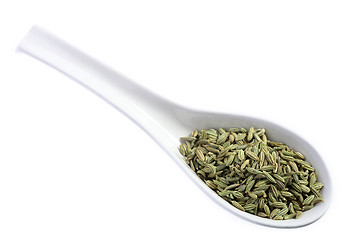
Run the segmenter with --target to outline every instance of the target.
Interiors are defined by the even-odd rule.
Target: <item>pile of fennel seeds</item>
[[[306,161],[304,156],[282,143],[272,141],[266,138],[265,129],[256,129],[252,127],[248,130],[241,128],[219,129],[197,130],[193,131],[190,136],[181,138],[181,143],[179,150],[185,161],[196,174],[213,190],[221,197],[238,209],[257,216],[277,220],[283,220],[295,218],[299,218],[303,212],[313,208],[316,203],[323,201],[320,191],[324,185],[317,181],[317,176],[314,168]]]

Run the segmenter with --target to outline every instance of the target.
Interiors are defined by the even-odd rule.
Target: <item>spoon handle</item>
[[[151,136],[164,148],[168,151],[175,141],[179,141],[167,130],[179,124],[178,120],[176,116],[176,111],[182,108],[150,92],[146,89],[130,80],[68,44],[55,36],[38,27],[33,27],[19,44],[18,50],[31,56],[41,61],[63,73],[87,88],[99,96],[119,110],[136,123]]]

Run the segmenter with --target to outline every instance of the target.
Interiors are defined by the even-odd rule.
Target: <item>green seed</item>
[[[258,211],[257,216],[265,218],[269,216],[265,213],[263,212],[259,212]]]
[[[197,139],[194,137],[181,137],[181,139],[180,137],[181,141],[193,141]]]
[[[286,207],[284,207],[284,208],[280,210],[277,214],[278,216],[282,216],[286,214],[288,214],[286,213],[290,210]]]
[[[249,173],[257,175],[255,174],[261,174],[262,172],[261,171],[254,168],[248,167],[246,169]]]
[[[303,206],[302,210],[305,211],[312,209],[314,205],[307,205]]]
[[[250,142],[252,140],[254,133],[255,132],[253,127],[251,127],[248,132],[247,137],[247,141]]]
[[[250,158],[257,161],[259,160],[259,157],[253,152],[249,150],[244,152],[246,153],[245,154]]]
[[[282,218],[285,220],[291,219],[295,218],[296,214],[295,213],[291,213],[291,214],[286,215]]]
[[[273,220],[283,220],[284,218],[282,216],[278,215],[274,217]]]
[[[235,201],[231,201],[232,205],[239,209],[239,210],[244,211],[245,211],[244,207],[239,203]]]
[[[240,170],[243,172],[246,167],[249,163],[249,160],[245,160],[247,161],[243,161],[245,162],[241,165]]]
[[[206,180],[205,182],[207,186],[208,186],[213,189],[217,189],[217,185],[212,181],[210,180]]]
[[[200,160],[204,162],[205,161],[205,157],[203,153],[199,147],[197,148],[196,149],[196,155]]]
[[[300,187],[303,192],[308,193],[310,192],[310,188],[303,184],[300,184]]]
[[[306,205],[310,205],[313,200],[314,200],[315,196],[316,195],[312,195],[308,196],[305,200],[304,198],[303,204]]]
[[[242,193],[238,191],[233,191],[232,193],[234,197],[239,199],[244,197]]]
[[[270,207],[271,206],[275,208],[285,208],[286,206],[286,204],[281,202],[272,202],[274,203],[270,203]]]
[[[229,190],[237,187],[241,185],[236,183],[231,185],[230,185],[225,188],[224,190]]]
[[[264,210],[267,215],[270,215],[271,212],[269,207],[265,204],[264,206]]]
[[[276,208],[272,210],[269,216],[269,218],[273,219],[276,215],[277,217],[277,215],[280,210],[279,208]]]
[[[255,209],[257,205],[255,204],[247,204],[243,206],[246,211],[251,211]]]
[[[294,198],[293,194],[291,192],[285,191],[281,191],[281,195],[286,198],[292,198],[290,199]]]
[[[252,192],[248,192],[249,197],[254,198],[252,199],[257,199],[257,195],[256,194]]]
[[[275,183],[276,183],[275,179],[270,175],[271,174],[265,171],[262,172],[264,175],[270,182]]]

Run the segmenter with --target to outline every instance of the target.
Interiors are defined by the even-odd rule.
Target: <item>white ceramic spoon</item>
[[[312,223],[322,217],[328,208],[331,196],[331,180],[323,160],[312,146],[300,137],[276,124],[267,121],[240,115],[225,114],[197,111],[177,105],[149,91],[109,68],[42,29],[38,27],[33,27],[19,44],[18,50],[27,54],[45,63],[63,73],[95,93],[126,115],[153,138],[175,161],[204,192],[221,206],[236,215],[252,222],[273,227],[299,227]],[[317,204],[313,209],[304,212],[301,218],[281,221],[266,219],[240,211],[218,196],[215,192],[208,188],[184,162],[178,150],[180,136],[187,136],[195,129],[222,128],[239,127],[250,128],[251,126],[258,128],[265,128],[270,140],[283,142],[304,154],[317,171],[319,180],[325,184],[322,194],[325,201]]]

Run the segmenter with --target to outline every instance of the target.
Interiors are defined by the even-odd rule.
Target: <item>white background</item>
[[[359,215],[359,131],[360,27],[360,5],[358,1],[165,1],[73,1],[12,0],[0,2],[0,239],[261,239],[302,239],[356,235]],[[15,52],[16,46],[33,24],[41,26],[86,52],[137,82],[173,101],[192,108],[241,114],[267,119],[290,129],[309,141],[317,149],[328,165],[334,185],[334,197],[329,210],[318,222],[299,229],[276,229],[252,224],[229,213],[221,208],[200,191],[180,168],[137,126],[98,97],[58,72],[27,56]]]

